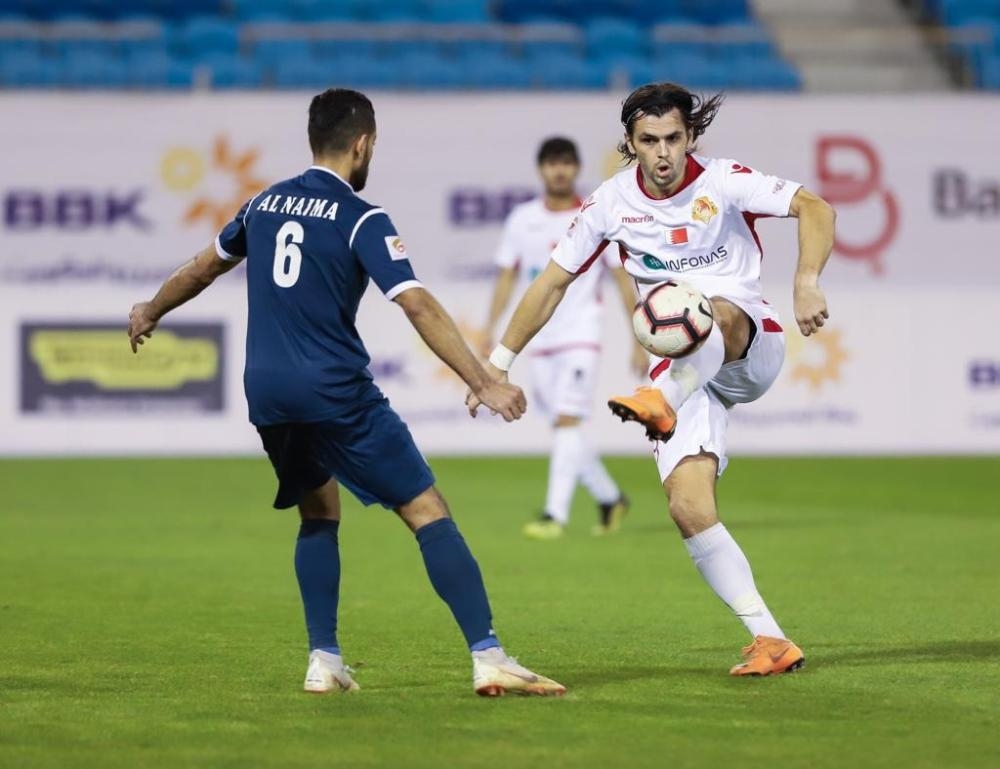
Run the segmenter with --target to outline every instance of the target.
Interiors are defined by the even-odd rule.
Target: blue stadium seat
[[[704,55],[677,54],[657,57],[653,62],[659,79],[671,81],[693,88],[717,89],[726,87],[731,83],[732,75],[730,68],[716,62]]]
[[[587,22],[584,33],[586,49],[591,57],[600,56],[601,52],[606,49],[619,50],[634,53],[643,53],[646,49],[646,36],[637,23],[627,19],[603,17],[595,17]]]
[[[425,4],[427,20],[439,23],[445,22],[464,23],[482,23],[490,21],[489,0],[426,0]]]
[[[597,57],[593,60],[601,70],[607,73],[608,81],[615,87],[633,88],[637,86],[657,80],[656,70],[652,61],[646,57],[620,52],[613,52],[612,54]]]
[[[354,19],[354,13],[349,0],[287,0],[287,6],[291,15],[298,19],[308,21],[333,22],[342,22]]]
[[[962,24],[972,19],[989,18],[1000,18],[1000,0],[941,0],[940,16],[946,25],[953,26]]]
[[[57,60],[34,53],[0,57],[0,83],[9,88],[37,88],[56,87],[61,81],[61,69]]]
[[[785,61],[779,58],[774,57],[763,59],[749,59],[729,68],[729,72],[732,87],[757,90],[797,90],[801,88],[801,79],[795,68]]]
[[[725,60],[750,58],[751,57],[768,58],[775,55],[776,51],[771,36],[765,28],[753,21],[740,23],[728,23],[717,27],[712,31],[715,37],[709,45],[709,50],[711,54]]]
[[[147,13],[170,20],[181,21],[201,17],[218,17],[222,15],[227,0],[142,0]]]
[[[174,30],[172,37],[175,49],[188,56],[195,56],[201,52],[224,53],[235,53],[240,48],[237,27],[229,22],[217,18],[200,17],[187,20]]]
[[[257,22],[289,21],[295,18],[287,0],[230,0],[230,5],[233,17],[238,21]]]
[[[118,57],[87,51],[76,53],[69,53],[61,60],[62,76],[62,83],[70,87],[91,88],[115,88],[125,86],[128,81],[128,74],[124,61]]]
[[[197,66],[207,72],[208,80],[213,88],[220,89],[240,89],[260,87],[263,81],[263,69],[259,62],[248,58],[230,54],[213,54],[200,59]]]
[[[483,54],[461,60],[461,70],[469,87],[488,89],[522,89],[531,86],[531,72],[525,62],[512,57]]]
[[[136,87],[147,88],[190,88],[193,81],[192,65],[189,61],[171,56],[161,50],[151,50],[149,51],[138,51],[126,58],[126,67],[129,84]]]
[[[375,58],[380,46],[376,41],[362,38],[340,39],[328,39],[315,40],[311,47],[317,55],[327,58]]]
[[[399,68],[401,75],[401,85],[410,88],[426,88],[445,89],[461,87],[465,84],[465,79],[457,62],[438,55],[418,52],[411,52],[394,59],[390,62]]]
[[[1000,52],[987,58],[983,63],[980,72],[979,84],[985,89],[996,90],[1000,90]]]
[[[255,42],[253,46],[252,55],[259,62],[265,66],[270,66],[286,58],[294,58],[311,52],[311,47],[308,40],[279,39],[263,39]]]
[[[357,88],[396,88],[402,85],[403,74],[400,68],[394,63],[380,60],[351,58],[335,62],[329,68],[330,73],[336,84]]]
[[[352,7],[356,18],[368,21],[395,22],[415,22],[420,21],[425,17],[422,0],[353,0]]]
[[[333,61],[320,59],[306,53],[297,56],[283,59],[275,62],[273,69],[273,82],[277,87],[286,88],[303,88],[316,89],[325,88],[335,84],[335,78],[333,73],[334,65]]]
[[[475,56],[491,55],[498,56],[509,56],[513,55],[510,44],[504,39],[498,36],[479,38],[475,37],[447,40],[442,43],[442,49],[445,54],[457,58],[469,58]],[[493,29],[487,26],[486,29]]]
[[[681,0],[636,0],[634,12],[635,18],[643,24],[649,24],[679,22],[683,22],[686,16],[681,7]]]
[[[581,56],[569,55],[557,52],[546,55],[537,55],[530,61],[533,71],[533,81],[536,85],[546,88],[560,88],[564,89],[583,88],[600,88],[608,86],[608,73],[599,62],[588,60]]]
[[[661,57],[686,56],[698,56],[709,55],[713,42],[708,29],[702,25],[693,23],[688,20],[679,20],[674,23],[658,25],[654,31],[654,39],[651,44],[654,58]]]
[[[522,24],[527,23],[563,22],[572,17],[564,0],[501,0],[495,11],[497,18],[503,21]]]
[[[708,3],[704,0],[681,0],[680,8],[684,16],[689,17],[706,24],[720,24],[746,20],[750,18],[746,0],[712,0]]]

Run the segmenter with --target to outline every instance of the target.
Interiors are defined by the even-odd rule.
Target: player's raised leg
[[[473,685],[476,693],[485,696],[500,696],[507,692],[521,694],[560,695],[566,692],[565,687],[520,665],[505,653],[492,627],[492,614],[479,567],[448,511],[445,499],[431,486],[410,502],[399,507],[396,512],[414,533],[419,544],[429,578],[436,592],[449,607],[465,638],[473,657]]]
[[[732,675],[763,675],[794,671],[804,664],[804,654],[794,643],[787,639],[757,590],[749,562],[741,549],[718,517],[715,490],[718,473],[718,459],[712,454],[702,454],[684,458],[669,475],[663,483],[669,502],[670,514],[684,539],[684,543],[697,569],[722,601],[726,603],[743,623],[755,640],[743,650],[744,662],[732,668]]]
[[[338,691],[352,691],[360,689],[344,664],[337,636],[337,614],[339,599],[340,571],[339,540],[340,511],[339,490],[336,481],[332,479],[321,487],[304,493],[298,506],[301,520],[295,551],[295,569],[304,608],[310,646],[310,658],[303,689],[310,693],[326,693]]]
[[[692,393],[714,378],[724,364],[738,359],[744,355],[752,339],[754,327],[748,315],[732,302],[720,297],[710,299],[714,318],[712,330],[705,342],[693,354],[673,360],[665,359],[665,365],[653,371],[654,378],[651,387],[639,387],[632,396],[615,396],[608,401],[609,408],[624,421],[637,421],[644,425],[651,440],[669,440],[676,427],[677,412]]]

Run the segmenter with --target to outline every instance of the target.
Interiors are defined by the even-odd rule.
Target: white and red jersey
[[[723,296],[744,301],[761,301],[760,275],[762,251],[754,226],[755,219],[769,216],[784,217],[800,184],[756,171],[732,160],[688,155],[682,185],[670,198],[655,199],[644,190],[640,168],[625,170],[603,183],[581,207],[579,214],[551,256],[562,268],[575,273],[586,273],[609,243],[618,243],[618,254],[627,272],[636,279],[644,293],[654,284],[670,279],[687,281],[708,296]]]
[[[593,269],[589,269],[572,284],[550,320],[532,340],[526,350],[534,354],[545,354],[567,349],[588,347],[598,349],[603,336],[601,283],[606,268],[621,269],[621,263],[614,249],[607,249],[606,253],[592,261]],[[547,208],[543,199],[538,198],[516,206],[506,220],[495,262],[500,268],[517,268],[519,275],[517,295],[522,295],[528,286],[547,265],[555,247],[565,235],[578,213],[578,208],[556,211]]]

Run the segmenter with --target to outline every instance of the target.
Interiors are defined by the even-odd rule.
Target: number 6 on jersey
[[[292,220],[285,223],[277,232],[273,268],[273,278],[276,285],[285,288],[289,288],[297,282],[300,272],[302,257],[301,251],[297,244],[302,244],[304,237],[304,229],[300,223]]]

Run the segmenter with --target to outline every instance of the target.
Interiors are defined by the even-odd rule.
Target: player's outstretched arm
[[[487,321],[482,336],[480,353],[483,358],[487,358],[492,350],[496,325],[509,304],[517,279],[517,267],[502,267],[498,273],[489,308]]]
[[[794,282],[793,304],[796,320],[802,334],[808,336],[818,331],[829,316],[825,297],[818,284],[819,277],[831,253],[834,243],[836,213],[832,206],[820,197],[801,187],[790,202],[789,215],[798,218],[799,257]]]
[[[129,314],[128,334],[133,352],[137,352],[138,346],[143,344],[145,339],[151,336],[159,321],[166,313],[183,304],[199,294],[220,276],[235,267],[238,262],[224,260],[218,257],[214,243],[176,270],[162,285],[152,300],[133,305]]]
[[[638,299],[633,279],[622,269],[613,269],[612,273],[625,310],[627,321],[631,329],[632,317]],[[631,365],[635,373],[640,376],[646,373],[648,365],[648,352],[634,339],[631,357]]]
[[[432,294],[422,287],[413,287],[402,292],[393,299],[403,309],[411,323],[431,350],[465,382],[480,401],[509,422],[521,418],[526,408],[526,399],[520,388],[490,378],[474,354],[465,342],[453,320]]]
[[[567,289],[577,276],[569,272],[551,259],[545,268],[529,286],[517,307],[503,336],[501,344],[513,353],[519,353],[550,319],[564,296]]]

